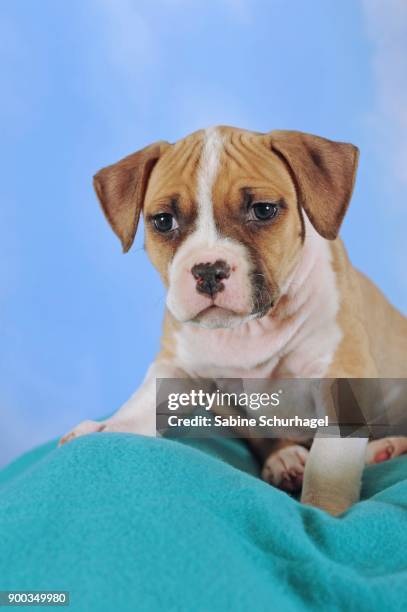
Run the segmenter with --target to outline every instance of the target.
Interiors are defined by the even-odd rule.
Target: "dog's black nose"
[[[196,288],[198,292],[214,297],[216,294],[224,289],[224,285],[222,281],[230,276],[230,267],[224,260],[218,260],[214,263],[201,263],[194,265],[191,271],[197,282],[196,284]]]

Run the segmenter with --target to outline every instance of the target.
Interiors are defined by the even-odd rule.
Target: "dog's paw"
[[[93,433],[103,431],[105,428],[105,422],[98,422],[90,420],[85,420],[78,425],[72,430],[62,437],[59,442],[59,447],[66,443],[76,438]]]
[[[302,485],[304,470],[308,454],[308,450],[299,445],[291,445],[283,448],[271,454],[265,462],[263,468],[261,476],[267,482],[287,492],[292,493],[299,491]]]
[[[102,432],[131,433],[154,437],[160,435],[155,428],[155,424],[148,421],[142,423],[138,423],[133,420],[114,417],[105,421],[99,422],[88,420],[82,422],[67,434],[60,439],[59,446],[60,446],[76,438],[93,433]]]
[[[379,463],[407,453],[407,437],[402,436],[389,437],[372,441],[368,444],[366,452],[366,464],[372,464]]]

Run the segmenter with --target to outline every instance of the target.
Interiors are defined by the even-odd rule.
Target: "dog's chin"
[[[194,318],[189,321],[191,323],[198,326],[211,329],[224,328],[231,328],[239,325],[247,319],[247,315],[241,314],[218,306],[212,305],[198,313]]]
[[[267,314],[271,307],[272,306],[265,308],[258,312],[240,313],[214,305],[212,305],[199,313],[192,319],[186,322],[205,328],[212,329],[228,329],[237,327],[249,321],[263,317]]]

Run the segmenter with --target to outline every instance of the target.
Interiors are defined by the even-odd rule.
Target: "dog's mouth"
[[[196,315],[190,322],[206,327],[215,328],[231,327],[233,322],[235,326],[245,315],[242,313],[238,313],[232,310],[218,306],[215,304],[211,304]]]
[[[207,291],[203,294],[192,285],[169,287],[169,300],[167,296],[167,306],[177,320],[181,323],[186,323],[213,329],[234,328],[253,320],[262,318],[270,313],[277,301],[279,292],[276,284],[268,279],[257,265],[248,277],[232,278],[226,282],[225,286],[207,295]]]
[[[267,303],[258,308],[246,313],[238,312],[212,304],[197,314],[197,315],[189,322],[203,327],[212,328],[227,328],[236,327],[241,324],[254,319],[258,319],[263,317],[269,313],[273,306],[272,302]]]

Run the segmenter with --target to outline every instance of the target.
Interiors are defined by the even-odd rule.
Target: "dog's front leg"
[[[324,510],[333,515],[339,515],[359,500],[362,472],[364,467],[367,438],[330,438],[316,437],[314,441],[306,464],[301,501]]]
[[[95,432],[127,432],[150,436],[156,436],[156,378],[186,378],[187,374],[170,362],[158,360],[151,365],[141,386],[136,392],[114,415],[103,421],[85,420],[59,440],[61,445],[75,438]]]

